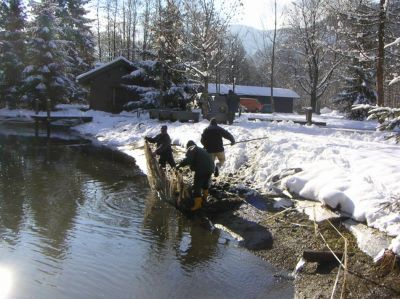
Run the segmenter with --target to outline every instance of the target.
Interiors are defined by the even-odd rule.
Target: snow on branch
[[[385,44],[385,48],[386,48],[396,45],[400,44],[400,37],[398,38],[394,41],[393,42],[386,45]]]

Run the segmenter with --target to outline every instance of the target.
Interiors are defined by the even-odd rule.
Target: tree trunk
[[[276,37],[277,27],[277,5],[276,0],[274,2],[275,15],[274,24],[274,28],[272,45],[272,49],[271,66],[271,98],[270,96],[271,104],[271,111],[272,113],[275,112],[274,96],[273,92],[274,84],[274,76],[275,56]]]
[[[316,91],[312,91],[310,95],[310,102],[312,109],[312,110],[315,114],[317,111],[317,100]]]
[[[377,67],[377,76],[376,80],[377,88],[377,106],[384,106],[384,85],[383,87],[384,79],[384,41],[385,25],[386,19],[385,4],[386,0],[380,0],[379,12],[379,16],[378,39],[378,45],[377,64],[376,69]]]
[[[99,14],[100,6],[100,0],[98,0],[97,5],[97,29],[98,51],[98,60],[101,61],[102,61],[102,50],[101,46],[102,46],[101,42],[100,27],[100,18]]]
[[[115,6],[113,22],[113,53],[112,58],[114,59],[117,55],[116,36],[117,18],[118,6],[118,2],[119,1],[115,0]]]
[[[146,53],[148,45],[149,32],[150,28],[149,29],[150,10],[150,4],[149,0],[147,0],[145,3],[144,19],[143,24],[143,35],[142,54],[142,59],[145,60],[146,60],[147,56],[147,53]]]
[[[132,27],[132,36],[131,41],[132,39],[131,54],[132,60],[135,60],[136,58],[136,31],[138,19],[137,18],[137,2],[138,1],[134,0],[133,16]]]

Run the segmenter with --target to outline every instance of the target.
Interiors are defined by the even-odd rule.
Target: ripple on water
[[[222,242],[220,234],[210,232],[194,221],[188,219],[173,208],[154,197],[143,177],[125,176],[133,170],[118,163],[67,148],[45,148],[19,147],[18,143],[11,143],[7,157],[0,155],[0,186],[14,182],[20,192],[6,188],[0,188],[0,235],[5,241],[0,248],[0,257],[11,262],[18,274],[18,287],[12,295],[17,298],[33,297],[38,298],[188,298],[195,296],[200,298],[293,298],[277,291],[275,297],[268,296],[269,290],[277,286],[290,292],[292,288],[270,279],[273,272],[265,262],[236,247],[234,242]],[[5,202],[2,198],[13,198],[12,202]]]

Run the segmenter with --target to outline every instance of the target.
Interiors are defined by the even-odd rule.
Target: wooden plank
[[[307,123],[307,121],[294,120],[288,119],[273,119],[261,118],[252,117],[248,118],[249,121],[253,121],[257,120],[262,121],[268,121],[272,122],[275,121],[279,122],[286,121],[292,121],[292,122],[304,125],[308,124]],[[312,124],[322,126],[326,126],[326,122],[322,122],[312,121]]]
[[[68,120],[80,120],[84,122],[91,122],[93,119],[93,117],[81,116],[49,116],[51,117],[35,115],[34,116],[30,116],[35,120],[42,121],[47,121]]]

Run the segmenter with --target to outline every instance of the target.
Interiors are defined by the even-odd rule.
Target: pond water
[[[77,146],[70,142],[0,135],[0,298],[209,298],[293,298],[293,283],[273,276],[278,271],[262,260],[241,248],[217,231],[212,232],[195,221],[188,219],[169,205],[157,199],[150,190],[146,179],[135,165],[126,162],[121,163],[108,153],[96,154],[90,146]]]

